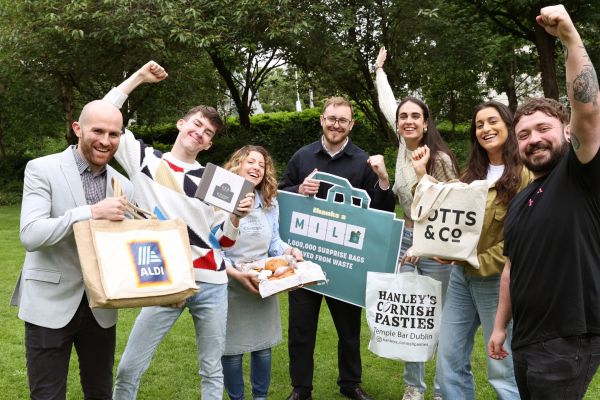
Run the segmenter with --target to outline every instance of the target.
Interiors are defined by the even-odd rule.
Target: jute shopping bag
[[[186,224],[180,220],[162,220],[152,219],[128,219],[122,221],[92,220],[77,222],[73,227],[85,285],[91,307],[108,308],[122,308],[172,304],[180,302],[199,291],[195,283],[189,239]],[[129,203],[128,208],[130,215],[139,218],[139,213],[146,212]],[[118,185],[115,189],[115,196],[120,192]]]
[[[480,268],[477,256],[477,247],[483,224],[487,194],[489,186],[488,182],[484,180],[478,180],[468,184],[456,181],[444,183],[439,182],[429,175],[425,175],[418,183],[411,209],[411,213],[414,220],[413,245],[406,253],[411,256],[438,257],[444,259],[461,260],[467,262],[475,268]]]
[[[438,341],[441,322],[442,305],[441,300],[441,282],[426,276],[420,276],[415,268],[414,271],[402,273],[390,273],[368,272],[365,303],[366,307],[366,316],[371,336],[368,349],[381,357],[413,362],[424,362],[429,360],[433,357]]]

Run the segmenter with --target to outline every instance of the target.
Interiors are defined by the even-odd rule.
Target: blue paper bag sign
[[[318,171],[313,178],[333,185],[328,192],[327,199],[321,199],[283,191],[279,191],[278,198],[280,213],[280,236],[289,244],[302,250],[305,259],[315,262],[321,266],[327,278],[327,284],[312,286],[308,289],[350,303],[364,307],[365,303],[366,278],[369,271],[394,273],[397,263],[404,222],[396,218],[394,213],[367,208],[371,200],[366,191],[352,187],[347,179]],[[360,199],[360,205],[353,204],[353,199]],[[341,195],[343,201],[336,201],[337,195]]]

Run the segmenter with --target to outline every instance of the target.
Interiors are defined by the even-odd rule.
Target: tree
[[[47,145],[47,140],[57,136],[56,133],[60,131],[60,124],[55,117],[59,113],[61,108],[60,99],[53,95],[53,88],[34,74],[24,70],[18,61],[5,58],[3,54],[0,54],[0,161],[10,155],[27,155],[34,156]]]
[[[305,23],[302,29],[297,32],[293,41],[288,42],[286,49],[286,59],[293,65],[297,66],[309,76],[314,85],[327,90],[329,95],[337,93],[347,95],[365,115],[367,119],[378,126],[383,138],[386,142],[392,142],[395,137],[379,107],[372,74],[372,65],[379,47],[381,33],[387,19],[387,13],[393,1],[384,0],[353,0],[349,1],[331,0],[316,2],[299,0],[297,7]]]
[[[59,94],[62,102],[66,131],[69,132],[78,103],[101,97],[110,87],[110,83],[121,81],[124,72],[133,70],[139,66],[141,60],[148,60],[153,56],[168,59],[168,52],[160,32],[150,22],[156,20],[158,12],[154,1],[144,0],[133,2],[126,0],[87,1],[67,0],[28,0],[16,1],[2,0],[1,6],[6,22],[1,31],[2,49],[21,62],[24,68],[43,79]],[[72,141],[74,136],[67,134],[67,140]]]
[[[161,22],[169,26],[171,39],[207,52],[214,66],[222,78],[237,109],[242,127],[248,128],[250,123],[251,106],[264,82],[272,70],[282,65],[282,47],[303,22],[295,19],[296,11],[291,1],[273,0],[216,0],[209,2],[201,2],[183,1],[175,3],[165,1]]]
[[[544,7],[556,3],[551,1],[493,0],[458,0],[458,3],[464,5],[477,12],[481,17],[488,18],[504,30],[515,37],[531,42],[535,46],[538,56],[538,66],[541,73],[542,88],[546,97],[559,99],[560,93],[557,76],[556,63],[557,48],[555,38],[550,35],[535,22],[535,17],[539,14],[539,10]],[[562,2],[569,12],[573,20],[583,22],[592,18],[596,18],[600,10],[598,3],[584,0],[568,0]]]

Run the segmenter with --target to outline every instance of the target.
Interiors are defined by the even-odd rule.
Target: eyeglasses
[[[337,118],[333,116],[327,116],[329,117],[324,117],[324,118],[328,125],[332,126],[336,124],[336,122],[338,123],[340,127],[344,128],[348,126],[352,120],[350,119],[351,120],[344,118]]]

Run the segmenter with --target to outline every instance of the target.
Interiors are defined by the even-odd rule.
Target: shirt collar
[[[322,135],[321,138],[321,144],[324,151],[332,157],[332,158],[338,154],[343,152],[349,142],[349,140],[348,135],[346,138],[341,148],[338,151],[331,153],[327,147],[326,147],[324,139],[324,135]]]
[[[96,173],[92,173],[90,166],[89,168],[89,163],[84,159],[81,156],[77,150],[77,146],[72,147],[78,171],[80,175],[87,171],[91,173],[94,177],[101,175],[105,172],[106,172],[106,165],[102,166],[102,168]]]
[[[254,206],[255,209],[262,208],[263,208],[263,201],[262,194],[260,190],[256,190],[254,191],[255,195]]]

